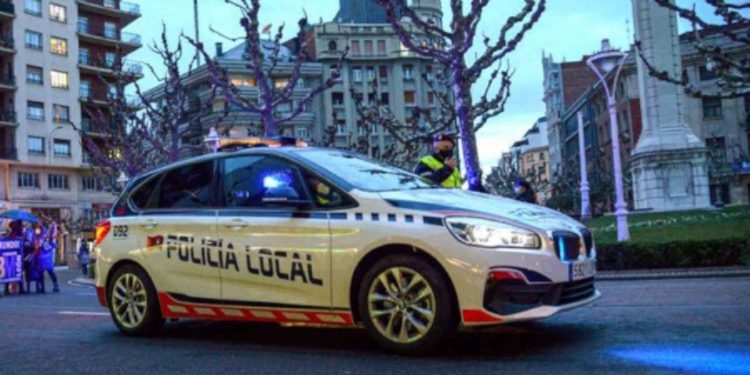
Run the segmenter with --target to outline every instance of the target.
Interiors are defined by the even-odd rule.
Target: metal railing
[[[17,158],[17,149],[14,147],[0,147],[0,159],[11,160],[16,160]]]
[[[10,0],[2,0],[4,1],[0,1],[0,12],[15,14],[15,8],[13,2]]]
[[[15,48],[15,44],[14,39],[10,36],[3,36],[1,37],[0,38],[0,47],[6,48],[13,49]]]
[[[11,86],[15,86],[16,82],[16,80],[15,76],[11,75],[5,75],[1,77],[0,78],[0,84]]]
[[[17,121],[17,114],[15,111],[11,110],[9,111],[4,111],[0,112],[0,122],[7,122],[16,123]]]
[[[100,68],[116,70],[120,69],[126,73],[137,74],[141,74],[143,70],[142,65],[136,62],[126,61],[119,65],[114,62],[109,62],[104,59],[96,58],[92,58],[89,54],[85,53],[79,52],[78,57],[78,62],[81,64],[95,67]]]
[[[77,31],[80,33],[92,35],[108,39],[141,46],[141,38],[139,34],[124,32],[114,29],[107,29],[103,27],[91,25],[85,22],[81,22],[79,21],[77,25]]]
[[[120,1],[118,6],[115,1],[93,0],[81,0],[84,2],[112,9],[116,9],[129,14],[137,15],[141,15],[139,4],[124,1]]]

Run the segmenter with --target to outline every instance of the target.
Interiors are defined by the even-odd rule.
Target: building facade
[[[512,146],[508,154],[503,154],[503,162],[509,161],[513,169],[517,170],[519,174],[533,185],[537,190],[537,196],[540,203],[544,204],[548,197],[550,192],[548,183],[551,177],[551,165],[549,148],[548,127],[548,122],[546,118],[542,117],[525,133],[522,139],[515,142]]]
[[[39,216],[65,220],[82,219],[85,230],[107,213],[114,197],[99,184],[86,155],[78,129],[91,131],[86,108],[105,106],[111,91],[110,82],[120,69],[123,57],[141,46],[139,36],[121,30],[140,16],[139,7],[135,4],[112,0],[16,0],[0,2],[0,29],[2,36],[0,47],[0,113],[0,162],[2,166],[0,200],[3,209],[17,208],[27,210]],[[60,238],[61,248],[58,260],[64,260],[63,252],[74,255],[73,238]],[[129,69],[138,69],[133,65],[127,65]]]
[[[706,143],[710,156],[708,169],[711,204],[745,204],[750,202],[750,172],[742,168],[749,160],[750,130],[747,117],[750,112],[750,98],[746,96],[734,99],[701,99],[685,97],[683,113],[685,122],[691,126],[692,131]],[[584,121],[583,125],[588,174],[592,191],[592,207],[611,212],[614,199],[611,193],[613,184],[612,147],[609,129],[610,124],[606,94],[598,81],[590,85],[568,104],[563,104],[559,119],[558,138],[553,138],[550,128],[550,142],[558,143],[550,146],[550,159],[559,158],[558,172],[552,178],[570,178],[577,184],[579,173],[579,157],[577,112],[582,111]],[[632,183],[631,157],[643,130],[643,123],[635,52],[630,51],[622,71],[616,91],[616,109],[620,133],[621,157],[623,165],[626,195],[630,209],[634,209],[634,193]],[[708,93],[720,91],[718,76],[707,68],[706,62],[691,44],[692,32],[681,35],[681,49],[682,63],[691,83]],[[750,49],[736,45],[719,35],[708,35],[704,41],[720,45],[739,59],[747,57]],[[553,98],[545,95],[545,102],[548,108],[555,108]],[[559,156],[552,155],[553,150],[559,150]]]

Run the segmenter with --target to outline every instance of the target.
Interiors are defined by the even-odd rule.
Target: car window
[[[262,207],[266,208],[279,207],[288,207],[292,204],[300,204],[309,202],[308,194],[301,180],[299,170],[291,164],[283,160],[273,157],[256,155],[232,157],[223,159],[222,194],[225,207]]]
[[[151,180],[137,189],[132,198],[133,204],[142,209],[200,208],[210,207],[212,203],[213,161],[207,161],[170,170]]]

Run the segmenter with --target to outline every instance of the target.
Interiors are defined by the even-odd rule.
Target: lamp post
[[[581,202],[581,220],[584,221],[591,219],[591,215],[589,191],[590,191],[587,173],[587,165],[585,149],[585,138],[583,132],[584,128],[583,121],[583,114],[580,110],[577,114],[578,128],[579,152],[579,159],[581,180],[580,184]]]
[[[604,39],[602,42],[601,50],[586,60],[588,66],[592,69],[599,79],[607,95],[610,120],[610,131],[612,146],[616,196],[615,211],[618,241],[626,241],[630,239],[627,218],[628,213],[624,197],[619,135],[615,97],[618,80],[627,55],[620,51],[611,47],[608,39]],[[611,87],[608,86],[607,78],[612,71],[616,71],[615,72]]]
[[[60,125],[58,125],[47,134],[47,148],[48,152],[46,156],[47,164],[49,166],[51,165],[52,155],[54,151],[53,146],[53,137],[54,133],[60,130],[64,129],[64,127]]]
[[[209,152],[214,153],[218,152],[219,143],[220,139],[218,133],[215,128],[216,127],[211,127],[207,136],[205,137],[204,142],[207,145]]]

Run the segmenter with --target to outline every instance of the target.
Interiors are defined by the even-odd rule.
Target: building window
[[[360,42],[361,41],[352,41],[351,46],[351,51],[353,55],[358,55],[361,53]]]
[[[309,139],[309,129],[305,128],[297,128],[295,132],[296,138],[304,140]]]
[[[723,118],[722,106],[722,102],[720,98],[702,98],[703,115],[704,119],[717,118]]]
[[[37,66],[27,65],[26,72],[26,83],[36,84],[43,85],[43,68]]]
[[[331,51],[337,51],[338,47],[337,48],[337,44],[335,40],[330,40],[328,44],[328,50]]]
[[[28,101],[27,104],[27,118],[34,120],[44,120],[44,103],[40,102]]]
[[[79,16],[78,21],[77,30],[80,32],[84,33],[88,33],[89,31],[89,27],[88,29],[89,22],[88,17],[84,16]]]
[[[385,55],[386,53],[386,41],[384,40],[378,40],[377,43],[377,53],[380,55]]]
[[[367,80],[368,82],[374,80],[376,77],[376,72],[374,67],[367,67],[366,70],[366,74]]]
[[[699,79],[702,81],[706,81],[716,79],[720,76],[719,75],[716,69],[709,69],[709,68],[705,66],[701,66],[699,69]]]
[[[41,16],[42,14],[42,5],[41,0],[25,0],[25,13],[37,16]]]
[[[431,106],[435,104],[435,93],[431,91],[429,92],[428,93],[428,104]]]
[[[71,157],[71,144],[70,140],[54,139],[53,144],[53,152],[55,156],[60,156]]]
[[[37,173],[22,172],[18,172],[18,187],[21,188],[36,188],[36,189],[40,188],[39,179],[39,174]]]
[[[370,56],[374,54],[373,45],[373,41],[369,40],[367,40],[364,42],[364,46],[365,54],[366,55]]]
[[[289,84],[290,83],[289,78],[277,78],[273,80],[274,84],[274,87],[277,89],[285,89]]]
[[[429,80],[433,80],[434,76],[433,72],[433,68],[431,65],[427,65],[425,68],[426,78]]]
[[[42,34],[34,31],[26,30],[25,33],[25,46],[31,49],[42,50]]]
[[[97,181],[96,177],[92,176],[81,176],[81,189],[85,191],[100,191],[101,189]]]
[[[330,95],[332,95],[332,105],[335,106],[343,106],[344,104],[344,93],[340,92],[334,92]]]
[[[387,106],[388,104],[389,106],[389,93],[381,93],[381,97],[380,99],[381,105]]]
[[[85,65],[90,65],[90,57],[89,50],[86,48],[80,48],[79,46],[78,58],[78,62]]]
[[[333,74],[337,72],[339,73],[337,77],[335,77],[336,82],[337,81],[341,81],[341,71],[339,70],[337,65],[331,65],[330,68],[330,77],[333,78]]]
[[[118,39],[117,32],[117,27],[115,23],[111,22],[105,22],[104,25],[104,35],[106,38],[113,39]]]
[[[115,52],[106,52],[105,55],[105,63],[106,67],[112,68],[115,67],[116,63],[116,56],[117,56]]]
[[[64,72],[55,70],[51,70],[51,87],[56,88],[68,89],[69,85],[69,77],[67,72]]]
[[[413,105],[416,104],[416,96],[414,91],[404,91],[404,103],[409,105]]]
[[[386,66],[380,66],[379,69],[379,76],[382,82],[383,81],[387,81],[388,77],[388,67]]]
[[[344,120],[340,120],[337,124],[336,126],[337,128],[337,135],[343,135],[347,134],[347,128],[346,124]]]
[[[50,37],[50,51],[54,54],[66,56],[68,53],[68,47],[67,40],[63,38],[55,37]]]
[[[403,68],[403,78],[406,80],[412,80],[414,79],[413,70],[413,66],[411,65],[404,65]]]
[[[53,121],[58,122],[69,122],[69,107],[64,105],[57,104],[53,104]]]
[[[44,137],[30,136],[27,139],[27,147],[29,153],[44,154]]]
[[[69,190],[69,176],[62,174],[48,174],[48,185],[49,189],[58,190]]]
[[[118,98],[118,94],[117,85],[113,83],[108,83],[107,86],[107,98],[110,99],[116,99]]]
[[[256,86],[256,82],[254,77],[249,75],[234,75],[230,77],[231,84],[237,87],[254,87]]]
[[[545,160],[545,156],[544,153],[539,153],[539,159],[540,161],[544,161]]]
[[[90,83],[89,81],[83,80],[79,82],[79,93],[80,97],[84,98],[88,98],[91,96]]]
[[[50,19],[57,22],[66,23],[67,21],[67,16],[66,7],[54,3],[50,3]]]
[[[362,82],[362,69],[359,67],[355,67],[352,71],[352,80],[355,82]]]

